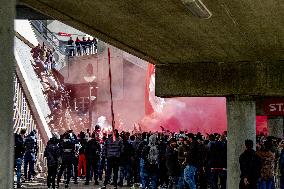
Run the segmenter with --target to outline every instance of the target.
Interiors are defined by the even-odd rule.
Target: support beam
[[[227,157],[227,188],[232,189],[238,189],[239,187],[240,176],[239,159],[240,154],[245,150],[244,142],[247,138],[253,140],[255,146],[256,138],[255,103],[252,99],[241,99],[237,97],[234,98],[230,97],[227,100],[227,120],[228,134]]]
[[[14,153],[13,155],[14,147],[14,139],[12,117],[13,109],[13,83],[14,61],[13,50],[14,28],[15,0],[0,0],[0,16],[1,20],[0,29],[0,39],[1,43],[0,48],[0,84],[1,88],[0,93],[0,125],[1,130],[0,135],[0,144],[1,148],[0,153],[0,188],[8,189],[13,188],[13,175]]]
[[[283,136],[283,116],[269,116],[268,119],[268,132],[269,136],[273,136],[278,138],[282,138]]]
[[[284,61],[278,61],[276,62],[245,62],[209,63],[199,62],[201,63],[191,63],[184,65],[177,64],[161,65],[156,65],[156,95],[161,97],[182,96],[228,96],[232,95],[251,96],[283,96],[284,92]]]

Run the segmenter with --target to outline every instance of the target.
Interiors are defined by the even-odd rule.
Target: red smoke
[[[186,97],[182,98],[174,98],[166,99],[162,112],[155,112],[142,120],[142,125],[146,130],[157,131],[161,131],[162,127],[167,130],[174,131],[185,130],[189,132],[215,133],[216,132],[220,133],[226,130],[227,125],[226,110],[226,102],[225,98],[201,97],[195,97],[193,98]]]
[[[161,131],[162,127],[166,130],[174,131],[177,132],[181,130],[195,133],[200,132],[204,134],[207,133],[221,133],[227,130],[226,99],[218,97],[185,97],[183,98],[173,98],[167,99],[162,112],[158,113],[156,112],[147,117],[142,120],[142,124],[144,129],[150,131]],[[267,135],[267,116],[256,116],[256,128],[258,134],[262,133]]]

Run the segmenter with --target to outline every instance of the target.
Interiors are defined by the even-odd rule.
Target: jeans
[[[105,164],[105,158],[103,157],[101,157],[98,164],[98,176],[101,181],[102,179],[103,171],[105,170],[106,173],[106,167],[105,169],[106,165],[105,167],[106,162]]]
[[[273,189],[273,185],[274,183],[273,178],[269,179],[266,179],[268,180],[262,179],[261,178],[259,182],[260,186],[260,189]]]
[[[284,189],[284,175],[282,176],[280,176],[280,189]]]
[[[179,178],[180,177],[174,176],[169,176],[169,180],[168,189],[177,189],[178,188],[178,184],[177,186]]]
[[[190,189],[196,189],[196,186],[195,177],[197,169],[196,167],[191,165],[187,165],[185,169],[184,170],[184,178],[185,182],[189,185]]]
[[[35,172],[34,170],[35,158],[35,154],[31,152],[26,152],[24,156],[24,175],[25,179],[31,179],[31,177],[34,173]],[[29,172],[28,169],[28,165],[29,167]]]
[[[119,185],[121,185],[122,187],[123,183],[124,177],[127,181],[127,185],[131,184],[130,183],[130,174],[131,168],[129,164],[122,164],[119,168],[120,175],[119,180]]]
[[[15,163],[17,164],[15,164],[16,168],[17,182],[18,186],[20,184],[21,176],[21,168],[23,159],[21,158],[17,158]]]
[[[227,174],[226,170],[211,170],[210,183],[210,189],[218,189],[218,178],[220,178],[220,185],[221,185],[220,189],[226,189],[226,184]]]
[[[183,189],[185,184],[184,183],[184,169],[181,169],[181,172],[178,179],[178,187],[176,188],[180,189]]]
[[[145,163],[144,159],[141,158],[140,161],[140,182],[142,185],[142,189],[149,188],[153,189],[157,189],[157,186],[158,178],[157,174],[156,174],[152,172],[147,172],[145,169]],[[151,180],[151,187],[149,187],[150,183]]]

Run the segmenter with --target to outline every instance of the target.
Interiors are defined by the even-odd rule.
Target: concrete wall
[[[233,62],[219,63],[207,62],[193,63],[186,65],[175,64],[171,65],[156,65],[156,92],[157,96],[167,97],[172,96],[225,96],[236,95],[269,96],[283,96],[284,92],[284,66],[283,61],[277,61],[273,62]]]
[[[14,147],[14,140],[12,119],[13,107],[13,77],[14,67],[15,63],[13,53],[14,22],[15,6],[15,0],[0,0],[0,39],[1,43],[0,48],[0,84],[1,88],[0,93],[0,144],[1,148],[0,153],[0,189],[8,189],[13,188],[13,175],[14,153],[13,155]]]

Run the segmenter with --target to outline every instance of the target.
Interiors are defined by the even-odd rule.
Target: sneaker
[[[65,188],[68,188],[68,184],[65,184]]]
[[[96,179],[94,185],[99,185],[99,183]]]
[[[21,184],[17,184],[17,188],[22,188],[22,185]]]
[[[77,179],[75,182],[74,180],[74,184],[78,184],[78,183]]]
[[[105,185],[100,188],[102,189],[106,189],[106,186]]]
[[[85,182],[84,185],[89,185],[89,182]]]

